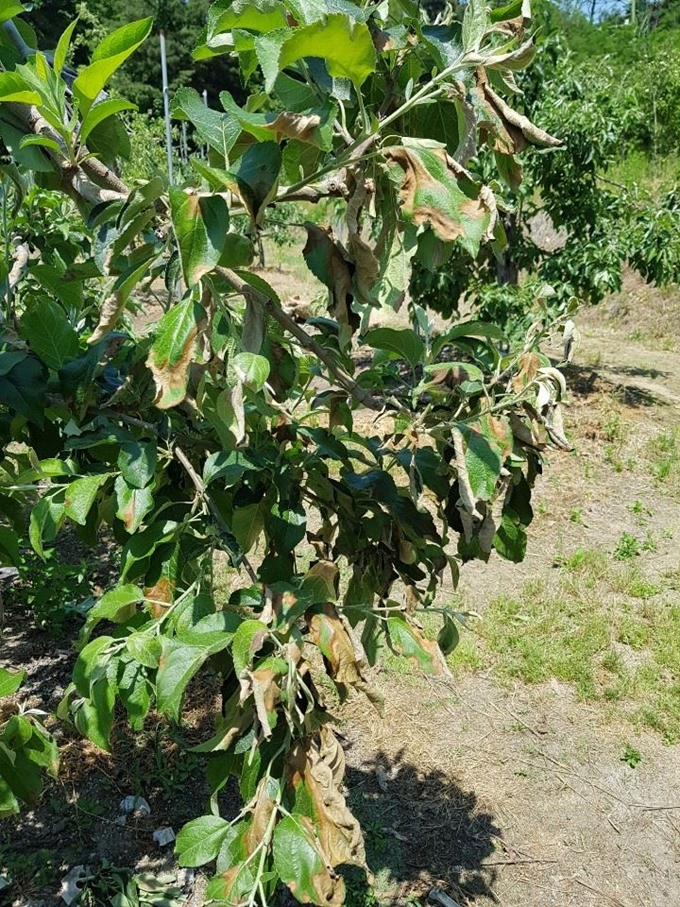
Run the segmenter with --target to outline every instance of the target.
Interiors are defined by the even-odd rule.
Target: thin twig
[[[493,866],[503,866],[529,864],[554,864],[560,862],[555,859],[527,858],[518,858],[516,859],[490,861],[486,861],[481,864],[482,868]]]
[[[202,497],[220,528],[225,531],[231,532],[230,528],[207,490],[203,481],[194,468],[189,459],[184,452],[179,446],[175,445],[173,450],[176,458],[184,468],[191,480],[199,496]],[[247,558],[243,555],[242,562],[251,580],[255,583],[258,581],[257,575]]]

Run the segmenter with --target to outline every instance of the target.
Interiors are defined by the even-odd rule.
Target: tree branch
[[[128,196],[130,190],[111,170],[95,158],[89,158],[80,165],[69,162],[67,151],[61,138],[44,117],[40,113],[36,107],[16,102],[7,102],[6,107],[29,132],[45,137],[57,142],[63,153],[59,155],[46,149],[47,153],[61,172],[63,185],[70,195],[75,195],[92,204],[119,200]]]
[[[279,325],[295,337],[305,349],[314,354],[327,368],[341,386],[352,396],[365,407],[379,412],[385,409],[388,404],[384,399],[376,397],[366,389],[357,384],[354,380],[335,360],[333,356],[308,334],[306,330],[285,313],[275,300],[256,289],[241,278],[232,269],[217,267],[216,272],[223,278],[240,294],[251,299],[262,306]]]
[[[174,445],[174,454],[176,458],[184,468],[192,482],[199,496],[203,498],[215,520],[223,531],[231,533],[230,529],[206,488],[204,483],[196,471],[188,458],[184,452],[179,446]],[[257,575],[249,561],[244,554],[242,558],[242,562],[251,580],[256,583],[258,582]]]

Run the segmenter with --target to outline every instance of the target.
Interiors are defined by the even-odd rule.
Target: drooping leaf
[[[218,195],[202,196],[197,193],[186,192],[176,187],[171,187],[169,192],[172,221],[179,248],[184,277],[188,287],[192,287],[219,263],[229,225],[228,209],[224,198]]]
[[[249,146],[231,169],[232,187],[240,196],[255,223],[260,223],[266,206],[276,195],[282,159],[279,144],[272,142],[262,142]]]
[[[406,220],[417,226],[429,224],[439,239],[446,241],[460,240],[461,244],[474,256],[478,253],[481,242],[493,226],[490,202],[482,189],[471,180],[464,170],[444,149],[433,143],[422,140],[410,140],[401,145],[388,147],[384,152],[386,158],[400,167],[403,173],[400,191],[401,213]]]
[[[249,619],[242,622],[235,634],[232,645],[232,655],[235,672],[238,678],[243,671],[251,666],[254,656],[261,648],[267,638],[269,631],[267,626],[259,620]]]
[[[406,658],[426,673],[431,674],[450,674],[437,643],[426,638],[420,629],[410,622],[404,614],[390,615],[386,623],[388,643],[395,653]]]
[[[195,344],[199,329],[199,325],[205,317],[205,312],[197,302],[189,299],[175,305],[163,316],[157,330],[148,361],[148,365],[152,372],[157,390],[155,405],[161,409],[166,409],[179,405],[186,395],[190,367],[194,357]]]
[[[275,866],[279,876],[288,887],[295,898],[301,903],[341,907],[345,901],[345,888],[342,879],[335,874],[329,866],[322,852],[311,821],[305,816],[287,815],[277,824],[274,833],[273,845]]]

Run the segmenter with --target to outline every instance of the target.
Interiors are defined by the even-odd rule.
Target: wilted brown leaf
[[[306,223],[307,241],[303,251],[303,255],[311,271],[330,290],[331,298],[329,309],[330,313],[340,325],[345,326],[352,333],[359,328],[360,318],[352,310],[351,305],[353,297],[351,292],[352,276],[349,264],[340,245],[333,239],[331,230],[325,230],[314,224]]]
[[[348,863],[367,869],[363,836],[358,822],[349,809],[340,788],[344,775],[344,758],[337,740],[330,728],[322,727],[318,735],[306,737],[295,744],[288,757],[288,783],[293,789],[303,784],[312,802],[315,828],[324,854],[333,868]]]
[[[309,142],[321,122],[320,116],[316,114],[301,114],[289,112],[282,112],[271,122],[262,127],[274,133],[275,142],[280,142],[282,138],[296,139],[302,141]]]
[[[98,323],[94,331],[88,339],[88,344],[92,345],[100,341],[116,324],[125,306],[126,300],[126,296],[119,291],[111,294],[105,299],[101,309]]]
[[[336,683],[350,685],[363,692],[378,710],[382,712],[383,702],[382,697],[367,682],[363,673],[367,667],[366,657],[360,644],[355,638],[349,626],[332,603],[328,602],[323,607],[323,612],[307,616],[307,622],[312,640],[322,653],[329,667],[331,675]]]
[[[397,163],[405,173],[399,192],[402,212],[406,218],[417,226],[429,224],[440,239],[447,241],[466,239],[473,244],[475,252],[482,238],[487,234],[492,220],[492,212],[487,201],[464,168],[448,155],[445,149],[434,146],[424,145],[420,147],[393,146],[386,149],[384,153],[387,160]]]

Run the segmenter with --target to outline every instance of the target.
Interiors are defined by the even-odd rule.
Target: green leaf
[[[21,556],[19,546],[19,537],[15,531],[5,526],[0,526],[0,563],[7,564],[17,567],[21,567]]]
[[[260,650],[269,633],[267,626],[259,620],[249,619],[242,622],[235,633],[232,643],[232,654],[235,674],[238,678],[243,671],[251,666],[255,653]]]
[[[159,711],[168,715],[174,720],[178,721],[185,691],[189,682],[209,657],[229,646],[240,620],[237,615],[225,612],[204,617],[192,630],[185,631],[179,639],[164,639],[156,680],[157,706]]]
[[[117,464],[125,481],[130,485],[136,488],[143,488],[149,484],[154,476],[157,460],[157,446],[154,441],[146,442],[135,441],[122,444],[118,458]]]
[[[41,428],[44,421],[44,400],[46,388],[45,373],[45,366],[34,356],[26,356],[16,363],[4,374],[0,370],[0,403],[19,414],[25,416]]]
[[[526,553],[527,537],[525,529],[508,514],[504,512],[501,523],[494,537],[493,546],[500,556],[515,563],[523,561]]]
[[[506,421],[485,416],[472,423],[459,423],[458,427],[464,439],[465,459],[471,489],[475,499],[488,501],[493,497],[505,458],[509,455],[512,449],[512,434]]]
[[[56,371],[69,361],[77,356],[79,349],[78,336],[60,305],[51,299],[43,297],[23,314],[20,325],[20,333],[22,337],[49,368]]]
[[[488,20],[487,5],[485,0],[468,0],[465,10],[462,27],[462,42],[465,53],[473,53],[479,51],[483,39],[486,33],[488,26]]]
[[[239,233],[235,232],[228,232],[225,237],[224,244],[219,262],[219,266],[237,269],[251,265],[254,257],[254,249],[253,244],[250,238]]]
[[[80,525],[86,524],[88,514],[95,501],[100,488],[108,481],[110,474],[92,475],[77,479],[67,487],[64,502],[64,514],[69,518]]]
[[[252,504],[239,508],[234,511],[231,528],[242,550],[246,553],[255,545],[264,528],[264,510],[261,502]]]
[[[203,664],[208,656],[208,651],[205,647],[193,646],[171,639],[163,639],[163,652],[160,657],[156,683],[157,707],[159,712],[169,715],[174,721],[179,721],[181,706],[187,685]]]
[[[374,349],[386,350],[395,353],[401,358],[406,359],[413,368],[421,361],[424,354],[424,345],[422,339],[411,329],[376,328],[368,333],[363,340]]]
[[[144,666],[153,669],[157,669],[162,651],[161,644],[159,638],[151,633],[141,632],[137,632],[131,634],[126,641],[126,648],[130,655],[135,661]]]
[[[304,509],[289,507],[282,505],[276,504],[268,515],[266,521],[267,533],[279,553],[292,552],[299,543],[305,538],[306,532],[307,518]]]
[[[42,147],[59,155],[63,155],[63,150],[56,140],[45,136],[35,135],[25,136],[21,141],[20,146],[21,149],[31,146],[35,146]]]
[[[204,319],[205,313],[202,307],[192,299],[187,299],[172,307],[162,318],[158,326],[147,363],[153,374],[157,390],[155,405],[161,409],[167,409],[178,405],[186,395],[189,371],[193,358],[199,323]]]
[[[73,33],[78,23],[77,17],[66,29],[60,37],[54,55],[53,64],[55,72],[61,74],[65,66],[72,39]]]
[[[392,243],[380,254],[376,253],[381,266],[378,282],[378,299],[381,305],[398,310],[408,295],[412,269],[412,260],[418,248],[417,233],[414,227],[410,224],[398,221],[394,226],[390,239]]]
[[[439,647],[444,655],[450,654],[457,646],[460,638],[458,629],[455,619],[449,614],[444,614],[444,622],[437,639]]]
[[[17,0],[0,0],[0,22],[6,21],[27,11],[23,4]]]
[[[238,451],[219,451],[210,455],[205,461],[203,473],[203,480],[206,485],[218,479],[222,479],[226,487],[234,486],[242,477],[246,471],[254,469],[253,465],[246,456]]]
[[[81,143],[85,144],[91,132],[101,123],[105,120],[125,110],[137,110],[137,105],[123,99],[117,98],[109,98],[94,104],[90,109],[83,121],[80,131],[79,138]]]
[[[195,126],[199,138],[224,157],[226,166],[229,160],[229,156],[241,133],[241,126],[230,113],[220,113],[207,107],[198,93],[192,88],[182,88],[176,93],[173,104],[173,117],[187,119]]]
[[[154,20],[150,17],[145,19],[135,21],[122,26],[104,39],[97,47],[92,56],[92,62],[82,70],[74,82],[73,91],[80,105],[81,112],[86,115],[92,105],[110,78],[132,53],[140,46],[150,33]]]
[[[280,0],[235,0],[221,0],[211,6],[208,15],[207,35],[209,47],[215,46],[214,39],[222,33],[235,29],[239,29],[257,32],[269,32],[287,25],[285,10]]]
[[[0,698],[13,695],[20,687],[26,675],[25,671],[20,671],[12,672],[4,668],[0,668]]]
[[[36,90],[32,89],[25,79],[15,72],[0,72],[0,103],[8,103],[12,102],[33,105],[40,105],[42,101],[41,95]]]
[[[263,356],[252,353],[244,352],[238,354],[231,359],[231,364],[240,382],[255,391],[260,391],[269,377],[270,367],[269,361]]]
[[[230,823],[218,816],[206,815],[188,822],[178,833],[175,846],[175,852],[177,856],[179,865],[185,867],[199,867],[215,859],[231,827]]]
[[[78,694],[85,698],[89,698],[94,684],[101,678],[106,671],[109,658],[100,658],[104,650],[108,649],[113,641],[112,637],[104,635],[96,638],[85,645],[80,652],[73,668],[73,683]]]
[[[294,29],[281,29],[258,37],[255,42],[256,53],[265,79],[265,90],[272,91],[278,73],[298,60],[308,57],[319,57],[323,59],[330,77],[348,79],[358,88],[376,68],[376,53],[370,31],[365,23],[353,21],[348,14],[336,13],[305,27]]]
[[[45,558],[43,543],[54,541],[65,518],[64,497],[64,489],[60,489],[52,494],[47,494],[36,504],[31,513],[29,525],[29,539],[34,550],[41,558]]]
[[[249,146],[230,171],[235,183],[234,188],[238,193],[254,221],[260,223],[263,211],[276,194],[283,153],[277,143],[270,141]]]
[[[229,224],[228,208],[225,199],[220,196],[200,196],[195,193],[188,193],[176,187],[171,187],[169,193],[173,228],[178,242],[184,277],[188,287],[193,287],[202,277],[216,267],[220,259]]]
[[[273,840],[273,851],[275,868],[281,879],[289,888],[294,897],[300,902],[320,905],[330,903],[339,904],[344,903],[344,883],[340,877],[332,876],[328,867],[328,859],[323,853],[311,821],[305,816],[287,815],[276,825]]]
[[[104,751],[110,752],[110,737],[113,726],[116,687],[105,674],[92,686],[91,696],[82,703],[75,713],[75,724],[79,731]]]
[[[143,590],[132,584],[126,584],[115,588],[104,594],[89,611],[81,634],[83,639],[88,640],[96,626],[103,620],[109,620],[113,622],[119,622],[127,619],[137,609],[131,609],[130,605],[135,605],[144,600]]]

